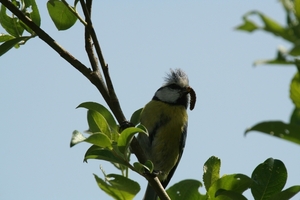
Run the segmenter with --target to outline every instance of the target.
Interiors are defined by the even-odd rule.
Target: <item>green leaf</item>
[[[132,114],[130,121],[132,123],[135,125],[139,124],[140,122],[140,117],[141,111],[144,109],[142,108],[141,108],[137,110]]]
[[[285,140],[290,141],[295,143],[300,144],[300,126],[293,124],[286,124],[280,121],[268,121],[266,122],[262,122],[257,124],[250,128],[245,131],[245,136],[248,132],[253,131],[258,131],[273,136],[278,137]]]
[[[77,18],[69,9],[64,3],[58,0],[49,0],[47,3],[47,8],[50,16],[55,25],[58,30],[66,30],[73,26],[75,23],[77,19]]]
[[[93,133],[97,132],[101,132],[105,134],[111,139],[110,128],[106,120],[101,114],[96,111],[90,110],[88,110],[87,115],[88,122],[89,126],[89,130],[88,131]]]
[[[17,38],[19,38],[23,33],[24,29],[21,25],[19,19],[10,17],[6,13],[6,8],[5,6],[1,4],[0,15],[0,22],[3,28],[11,35]]]
[[[280,35],[284,33],[285,31],[284,27],[283,27],[277,22],[271,18],[259,12],[253,12],[260,16],[262,20],[264,23],[265,27],[264,29],[270,32],[271,32],[276,35]]]
[[[274,195],[269,199],[271,200],[286,200],[290,199],[300,191],[300,185],[295,185],[297,186],[293,186]]]
[[[154,164],[151,162],[153,161],[147,160],[144,165],[147,170],[151,173],[153,172],[154,168]]]
[[[102,190],[112,197],[117,200],[130,200],[134,198],[136,194],[140,191],[140,187],[138,183],[132,180],[117,174],[110,174],[105,177],[105,180],[103,180],[96,175],[94,173],[94,176],[99,187]]]
[[[254,66],[266,64],[281,65],[291,65],[295,63],[292,61],[284,60],[280,60],[276,58],[277,59],[263,60],[258,60],[253,63]]]
[[[152,173],[154,169],[154,167],[153,163],[149,160],[148,160],[144,163],[146,164],[142,164],[138,162],[135,162],[133,165],[136,171],[140,173],[140,174],[144,174],[145,172]]]
[[[92,135],[91,135],[87,138],[82,134],[79,131],[75,130],[72,135],[70,146],[71,147],[72,147],[77,144],[85,141],[99,147],[104,148],[112,149],[112,142],[105,134],[101,133],[96,133]]]
[[[85,102],[81,104],[76,108],[82,107],[80,108],[85,108],[89,110],[93,110],[98,112],[104,117],[111,128],[111,129],[118,130],[118,127],[116,122],[113,116],[109,110],[107,109],[102,105],[95,102]]]
[[[109,162],[118,163],[127,166],[129,165],[125,160],[120,157],[115,155],[113,152],[113,151],[106,149],[93,145],[87,150],[87,151],[84,157],[84,159],[85,163],[88,159],[93,159],[104,160]]]
[[[205,163],[203,169],[204,173],[203,174],[203,180],[206,190],[208,191],[211,186],[215,181],[219,179],[220,175],[219,176],[220,171],[221,161],[220,159],[214,156],[211,156]]]
[[[221,189],[236,192],[234,193],[239,193],[241,194],[251,186],[252,180],[248,176],[241,174],[232,174],[230,175],[226,175],[222,177],[213,183],[213,184],[209,189],[207,193],[210,199],[211,197],[213,200],[215,196],[216,198],[214,199],[218,200],[226,200],[231,198],[229,198],[224,196],[220,196],[216,197],[219,193],[217,192]]]
[[[138,162],[134,162],[133,165],[133,166],[137,172],[141,174],[145,173],[145,168],[148,169],[145,167],[146,166]]]
[[[72,147],[77,144],[84,141],[84,140],[87,138],[83,136],[79,131],[75,130],[76,131],[73,131],[70,144],[70,147]]]
[[[265,161],[265,162],[258,165],[253,172],[251,178],[253,179],[253,183],[251,186],[251,191],[254,198],[255,199],[266,200],[280,192],[283,188],[286,182],[287,178],[287,172],[285,167],[283,163],[279,160],[271,158],[270,158]]]
[[[10,40],[16,38],[14,36],[7,34],[0,34],[0,43]]]
[[[294,0],[294,9],[295,15],[300,22],[300,0]]]
[[[294,56],[299,56],[300,54],[300,45],[296,45],[289,51],[289,55]]]
[[[295,108],[291,116],[290,123],[291,124],[295,125],[300,126],[300,108]]]
[[[232,200],[247,200],[247,198],[241,194],[237,192],[229,190],[221,189],[219,189],[216,193],[216,197],[221,196],[226,196],[223,198],[227,197]]]
[[[141,132],[141,133],[145,131],[139,128],[133,127],[129,127],[122,131],[119,137],[118,142],[118,147],[120,151],[120,152],[124,153],[128,148],[132,139],[135,134]]]
[[[254,66],[264,64],[273,64],[280,65],[295,64],[295,62],[293,61],[288,60],[287,57],[287,50],[282,47],[279,47],[277,51],[277,55],[275,59],[267,60],[258,60],[254,62]]]
[[[38,26],[40,27],[41,23],[41,20],[38,8],[36,3],[35,0],[26,0],[24,1],[25,5],[26,10],[27,8],[27,14],[28,14],[30,19]],[[28,10],[29,8],[31,11],[32,12],[28,11]]]
[[[95,133],[97,134],[93,134],[89,136],[89,137],[85,139],[85,142],[87,142],[100,147],[105,148],[112,149],[112,141],[107,137],[108,136],[102,133]]]
[[[248,20],[245,16],[243,17],[244,23],[244,24],[238,26],[234,29],[248,32],[253,32],[253,31],[258,29],[259,28],[255,23],[250,20]]]
[[[169,194],[170,199],[175,200],[183,200],[181,199],[188,200],[206,200],[207,198],[207,196],[199,193],[199,187],[202,187],[202,183],[197,180],[187,179],[186,179],[175,184],[168,189],[167,190],[168,196]]]
[[[291,82],[290,87],[290,97],[292,101],[298,109],[299,107],[300,109],[300,75],[298,71],[294,76]]]
[[[287,29],[286,29],[277,22],[271,18],[260,12],[256,11],[252,11],[247,13],[243,16],[243,18],[245,22],[246,23],[238,27],[238,30],[243,30],[251,32],[252,31],[258,29],[262,29],[277,36],[282,37],[282,38],[291,42],[295,42],[296,39],[294,35],[292,34],[290,34],[290,32],[287,27]],[[263,27],[259,27],[247,18],[251,15],[255,15],[259,17],[262,21],[264,25]]]
[[[19,42],[28,40],[29,39],[31,38],[29,37],[18,37],[13,39],[12,39],[5,42],[0,45],[0,56],[1,56],[11,49],[11,48],[16,47],[18,47]]]

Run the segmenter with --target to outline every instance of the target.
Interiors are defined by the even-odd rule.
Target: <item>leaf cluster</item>
[[[270,158],[257,166],[252,173],[251,178],[243,174],[232,174],[220,176],[220,170],[221,162],[219,158],[213,156],[205,162],[203,169],[203,181],[206,191],[205,195],[199,192],[199,187],[203,187],[200,181],[191,179],[182,181],[170,187],[167,192],[172,200],[182,199],[191,200],[248,200],[243,194],[246,190],[250,189],[254,200],[286,200],[291,198],[300,191],[300,185],[293,186],[283,190],[287,179],[287,171],[283,163],[279,160]]]
[[[94,102],[86,102],[79,105],[78,108],[87,108],[87,119],[89,128],[86,132],[90,135],[86,137],[78,131],[74,130],[71,141],[71,147],[84,141],[93,145],[85,152],[84,161],[91,159],[103,160],[112,163],[121,173],[121,175],[115,174],[107,174],[103,171],[104,179],[94,174],[97,183],[101,190],[102,190],[115,199],[133,199],[140,190],[140,187],[138,183],[128,178],[128,168],[142,175],[146,170],[152,172],[154,165],[149,161],[145,164],[138,163],[130,164],[130,156],[129,145],[133,137],[137,132],[147,134],[147,130],[143,127],[139,125],[139,117],[141,109],[137,110],[132,116],[130,122],[138,126],[124,129],[119,132],[120,128],[117,124],[112,114],[103,106]],[[184,180],[171,186],[167,191],[169,197],[173,200],[179,199],[194,200],[244,200],[248,199],[242,194],[247,190],[250,189],[254,199],[259,199],[286,200],[291,198],[300,191],[300,185],[293,186],[284,190],[283,189],[287,180],[287,171],[283,163],[279,160],[270,158],[256,167],[252,173],[251,177],[240,173],[220,176],[221,160],[213,156],[205,162],[203,169],[203,183],[207,193],[201,194],[198,188],[203,186],[200,181],[191,179]]]
[[[109,195],[117,199],[131,199],[139,192],[140,188],[138,183],[128,178],[128,168],[142,175],[144,171],[143,165],[139,163],[130,164],[130,153],[129,146],[132,139],[136,133],[142,133],[147,134],[146,129],[141,125],[134,127],[130,127],[120,131],[120,128],[117,124],[112,114],[103,106],[94,102],[86,102],[79,105],[78,108],[84,108],[88,109],[87,114],[87,119],[89,128],[87,131],[88,137],[84,136],[83,134],[76,130],[73,132],[70,145],[72,147],[78,143],[85,142],[92,144],[90,148],[85,152],[84,159],[85,162],[90,159],[103,160],[110,162],[121,172],[121,175],[115,174],[105,174],[103,170],[104,178],[102,179],[95,175],[94,175],[99,187]],[[142,109],[140,109],[134,113],[131,118],[131,123],[137,126],[136,122],[139,121],[139,115]],[[144,168],[151,170],[149,165]]]
[[[25,24],[14,15],[8,15],[6,7],[3,5],[1,5],[0,10],[0,23],[3,28],[8,32],[4,34],[0,34],[0,56],[1,56],[14,47],[17,48],[26,43],[30,39],[36,36],[32,29]],[[38,8],[36,4],[35,0],[23,0],[19,1],[13,0],[12,2],[23,14],[29,18],[39,27],[41,23],[41,20]],[[25,31],[28,35],[26,37]]]
[[[280,121],[269,121],[261,122],[251,127],[244,132],[246,134],[251,131],[258,131],[273,136],[298,144],[300,144],[300,73],[300,62],[299,58],[300,54],[300,0],[296,0],[292,1],[288,0],[280,0],[286,14],[286,26],[280,24],[270,17],[258,11],[250,11],[243,16],[243,24],[236,27],[237,30],[249,32],[253,32],[259,30],[275,35],[292,44],[292,46],[288,51],[281,46],[277,51],[275,59],[259,60],[254,62],[254,65],[262,64],[279,65],[293,65],[298,69],[291,81],[290,86],[290,98],[295,106],[288,123]],[[253,16],[257,16],[261,21],[263,25],[261,27],[250,18]]]

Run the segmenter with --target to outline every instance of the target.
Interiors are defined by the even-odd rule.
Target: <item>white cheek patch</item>
[[[167,87],[165,87],[161,89],[156,92],[155,96],[160,100],[164,102],[171,103],[175,103],[180,96],[180,95],[177,90],[174,90]]]

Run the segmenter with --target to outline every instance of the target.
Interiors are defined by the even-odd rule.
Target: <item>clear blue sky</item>
[[[195,109],[189,112],[189,126],[186,147],[183,157],[170,185],[184,179],[192,178],[201,180],[203,163],[211,156],[218,156],[222,161],[221,174],[242,173],[250,176],[256,166],[270,157],[283,160],[289,173],[286,188],[300,183],[299,158],[300,146],[255,132],[243,137],[244,130],[260,121],[273,120],[288,121],[294,105],[289,98],[289,83],[296,70],[293,66],[252,66],[253,60],[265,58],[273,58],[278,45],[289,47],[287,43],[273,36],[260,32],[251,34],[234,31],[234,27],[242,23],[241,16],[249,10],[260,10],[282,23],[285,19],[284,11],[277,0],[232,1],[150,1],[133,1],[127,2],[95,1],[93,15],[94,23],[106,61],[109,65],[112,78],[124,113],[129,118],[132,112],[145,105],[161,85],[165,74],[171,68],[182,68],[189,76],[191,85],[197,93],[197,101]],[[115,173],[114,167],[108,163],[90,160],[88,164],[82,162],[88,144],[79,144],[73,148],[69,147],[72,130],[87,130],[86,113],[85,109],[75,109],[81,102],[94,101],[105,104],[95,87],[56,53],[39,39],[35,38],[19,49],[14,49],[0,58],[0,125],[1,138],[0,155],[0,199],[12,200],[17,199],[111,199],[98,188],[92,174],[102,175],[99,166],[101,165],[107,173]],[[42,26],[59,43],[80,60],[88,65],[88,61],[84,51],[83,36],[83,27],[78,22],[72,30],[57,32],[47,13],[45,2],[38,1],[42,18]],[[131,177],[139,182],[142,188],[136,199],[141,199],[145,189],[146,181],[132,172]],[[252,199],[249,191],[245,194]],[[300,199],[299,194],[292,199]]]

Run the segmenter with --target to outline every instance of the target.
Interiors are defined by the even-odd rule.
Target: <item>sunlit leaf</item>
[[[262,13],[258,12],[253,12],[255,13],[261,17],[262,21],[263,21],[265,26],[265,30],[269,31],[275,34],[279,34],[280,35],[284,33],[285,31],[284,27],[282,26],[277,22],[273,19],[269,17]]]
[[[168,189],[167,188],[167,192],[169,196],[172,200],[206,200],[207,198],[207,196],[205,195],[201,195],[199,192],[199,187],[202,187],[202,183],[197,180],[187,179],[186,179],[175,184]]]
[[[257,124],[250,128],[245,131],[245,135],[246,134],[251,131],[257,131],[268,134],[269,135],[281,138],[295,143],[300,144],[300,126],[293,124],[286,124],[280,121],[269,121],[265,122],[262,122]]]
[[[292,61],[284,60],[272,59],[270,60],[258,60],[253,63],[254,66],[259,65],[267,64],[282,65],[291,65],[295,63]]]
[[[104,180],[100,178],[96,175],[94,174],[97,183],[101,190],[102,190],[112,197],[117,200],[130,200],[134,198],[136,194],[140,191],[140,187],[138,183],[132,180],[120,175],[114,174],[110,174],[106,175],[105,180]]]
[[[238,27],[238,30],[243,30],[251,32],[252,31],[256,29],[261,29],[280,37],[281,37],[291,42],[295,42],[295,36],[291,34],[290,34],[289,30],[284,27],[277,22],[273,19],[262,13],[258,11],[252,11],[247,13],[243,16],[243,17],[245,24],[242,25]],[[262,21],[263,22],[263,26],[262,27],[258,27],[258,26],[248,19],[250,15],[255,15],[259,17]]]
[[[14,36],[7,34],[0,34],[0,43],[10,40],[16,38]]]
[[[203,169],[204,173],[203,174],[203,181],[206,189],[208,192],[208,190],[215,181],[219,179],[220,175],[219,173],[220,173],[221,160],[218,158],[214,156],[211,156],[205,163]]]
[[[291,82],[290,87],[290,97],[292,101],[298,109],[299,107],[300,109],[300,75],[298,71],[294,76]]]
[[[83,102],[85,103],[81,103],[77,108],[82,107],[80,108],[85,108],[87,109],[96,111],[100,113],[106,120],[110,127],[111,128],[115,130],[118,130],[118,127],[116,122],[113,116],[109,110],[107,109],[102,105],[95,102]]]
[[[105,134],[110,138],[111,138],[110,128],[106,120],[101,114],[96,111],[92,110],[88,110],[87,115],[89,127],[89,129],[88,131],[93,133],[97,132],[101,132]]]
[[[84,141],[86,138],[87,137],[82,136],[84,135],[80,133],[80,132],[76,130],[74,131],[73,131],[71,140],[70,145],[70,147],[72,147],[77,144]]]
[[[2,43],[0,46],[0,56],[1,56],[11,49],[11,48],[16,47],[18,47],[19,42],[28,40],[31,37],[17,37],[19,38],[15,38]]]
[[[89,136],[89,137],[85,139],[85,142],[88,142],[94,145],[104,148],[112,149],[112,141],[107,137],[108,136],[102,133],[95,133],[97,134],[93,134]]]
[[[130,142],[135,134],[140,132],[144,132],[145,131],[139,128],[134,127],[130,127],[128,128],[123,131],[122,132],[119,137],[118,142],[118,147],[121,152],[124,153],[127,148],[129,147],[130,143]]]
[[[57,29],[60,30],[66,30],[73,26],[75,23],[77,19],[77,18],[62,1],[56,0],[50,0],[47,2],[47,6],[48,12]]]
[[[294,0],[294,10],[295,14],[299,21],[300,21],[300,0]]]
[[[230,190],[220,189],[216,192],[216,197],[223,196],[225,197],[223,198],[227,197],[232,200],[247,200],[247,198],[240,193]]]
[[[237,30],[240,30],[249,32],[253,32],[253,31],[258,29],[259,28],[253,21],[249,20],[245,17],[243,17],[244,23],[236,27]]]
[[[287,59],[287,55],[288,53],[286,49],[282,47],[279,47],[277,51],[277,54],[275,59],[267,60],[258,60],[254,62],[254,65],[269,64],[282,65],[295,64],[295,62]]]
[[[252,174],[251,178],[253,179],[253,182],[251,186],[251,191],[254,198],[255,199],[267,200],[268,199],[274,195],[278,194],[283,188],[286,182],[287,178],[287,172],[285,167],[283,163],[279,160],[271,158],[269,158],[263,163],[262,163],[256,167]]]
[[[85,141],[99,147],[104,148],[112,149],[112,143],[111,141],[105,134],[101,133],[96,133],[86,138],[83,134],[76,130],[75,130],[72,135],[70,146],[72,147],[77,144]]]
[[[20,38],[18,37],[22,36],[24,29],[20,24],[20,21],[16,18],[11,17],[6,14],[6,8],[5,6],[1,4],[0,15],[0,21],[1,25],[7,32],[8,33],[13,36],[17,38]]]
[[[242,194],[243,192],[249,188],[252,182],[251,178],[248,177],[248,176],[241,174],[233,174],[229,175],[225,175],[217,180],[218,181],[215,181],[209,189],[207,193],[209,197],[210,198],[214,198],[219,190],[222,189],[226,190],[231,191]],[[223,195],[222,195],[215,198],[217,200],[227,200],[232,199]]]

